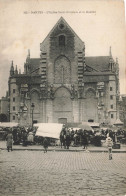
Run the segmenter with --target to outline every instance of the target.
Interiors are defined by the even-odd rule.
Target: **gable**
[[[79,40],[80,41],[83,43],[83,42],[74,31],[65,20],[62,16],[54,26],[47,36],[43,41],[41,44],[41,45],[48,41],[50,37],[52,37],[56,36],[60,34],[65,34],[69,36],[77,37]]]

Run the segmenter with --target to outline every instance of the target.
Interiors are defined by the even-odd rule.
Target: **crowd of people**
[[[2,140],[6,140],[8,133],[11,133],[13,137],[13,143],[14,145],[18,145],[21,144],[25,146],[29,143],[30,144],[34,143],[35,131],[34,132],[31,128],[19,127],[14,127],[12,128],[3,128],[4,134],[2,136]]]
[[[61,132],[60,135],[60,137],[61,149],[63,145],[65,149],[66,148],[69,149],[69,147],[71,144],[75,146],[82,145],[85,147],[83,148],[87,148],[89,136],[90,136],[91,132],[90,133],[85,130],[79,129],[81,130],[75,130],[75,132],[72,128],[70,129],[64,127]]]
[[[75,130],[72,128],[63,128],[60,135],[61,147],[64,146],[64,148],[69,148],[70,145],[78,146],[79,145],[84,146],[85,149],[89,143],[94,145],[97,146],[101,146],[101,140],[106,140],[108,133],[111,138],[112,138],[113,142],[114,143],[119,142],[126,141],[126,131],[122,130],[123,129],[114,130],[114,131],[110,129],[105,129],[97,130],[97,129],[93,131],[85,130],[81,129]]]
[[[106,141],[106,145],[108,148],[109,160],[112,160],[112,153],[113,143],[116,143],[117,141],[117,137],[121,135],[123,135],[123,138],[126,139],[126,131],[120,129],[116,131],[109,130],[109,129],[97,131],[92,131],[81,129],[77,129],[75,130],[72,128],[63,127],[60,133],[60,136],[59,136],[61,148],[64,147],[64,149],[69,149],[70,144],[71,145],[76,146],[83,146],[83,149],[87,150],[88,144],[91,143],[97,145],[101,144],[101,140],[103,139]],[[32,128],[18,127],[14,127],[16,128],[5,128],[5,134],[3,135],[3,139],[7,141],[7,152],[12,151],[12,148],[13,144],[23,144],[21,145],[26,146],[29,144],[39,144],[43,145],[44,149],[44,153],[47,153],[48,146],[49,146],[52,140],[51,139],[51,138],[36,136],[35,137],[36,131],[37,130],[35,127],[34,131]],[[55,143],[56,140],[53,139],[54,143]]]
[[[61,148],[63,147],[67,149],[69,149],[69,146],[83,146],[84,149],[86,149],[89,143],[94,145],[99,146],[101,145],[101,140],[105,140],[107,137],[108,132],[110,134],[108,135],[112,138],[113,142],[117,142],[121,137],[119,137],[123,135],[123,139],[126,140],[126,131],[119,129],[117,131],[113,131],[109,129],[103,130],[102,128],[100,131],[94,130],[96,131],[89,131],[81,129],[77,129],[65,127],[64,126],[60,133],[59,139],[60,139]],[[4,140],[6,140],[8,136],[8,134],[12,133],[13,139],[13,144],[16,145],[22,144],[24,146],[32,144],[38,144],[43,145],[44,141],[44,137],[36,136],[36,128],[32,129],[31,127],[26,128],[24,127],[14,127],[12,128],[4,128],[4,134],[2,138]],[[51,145],[51,144],[55,145],[55,140],[51,138],[47,138],[48,144]]]

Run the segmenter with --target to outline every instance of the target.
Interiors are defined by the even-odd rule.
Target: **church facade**
[[[117,107],[117,101],[119,93],[119,67],[117,58],[115,62],[111,53],[111,48],[108,56],[85,57],[85,44],[76,34],[63,18],[61,17],[51,31],[40,45],[40,58],[31,58],[29,50],[24,67],[24,72],[22,75],[17,69],[14,69],[13,62],[12,63],[10,71],[9,83],[10,111],[10,121],[14,122],[18,122],[22,125],[31,125],[32,121],[36,123],[69,123],[73,122],[76,123],[84,121],[92,121],[102,123],[113,124],[116,120],[118,116]]]

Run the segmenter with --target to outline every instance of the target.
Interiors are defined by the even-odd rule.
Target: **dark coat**
[[[70,146],[70,135],[66,135],[66,146]]]
[[[82,136],[82,144],[84,145],[88,145],[88,140],[86,135],[84,133]]]
[[[13,136],[10,132],[6,137],[7,143],[7,147],[11,148],[12,147],[13,137]]]
[[[45,138],[43,142],[43,144],[44,148],[48,148],[48,142],[46,138]]]

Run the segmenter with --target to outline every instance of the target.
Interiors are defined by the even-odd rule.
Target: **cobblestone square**
[[[43,151],[13,151],[8,153],[6,150],[1,150],[0,155],[0,196],[12,196],[16,195],[21,196],[21,195],[30,196],[57,196],[93,196],[97,195],[98,196],[102,195],[107,196],[125,196],[126,192],[126,153],[113,153],[113,160],[108,160],[108,153],[102,153],[78,152],[60,152],[50,151],[44,154]]]

